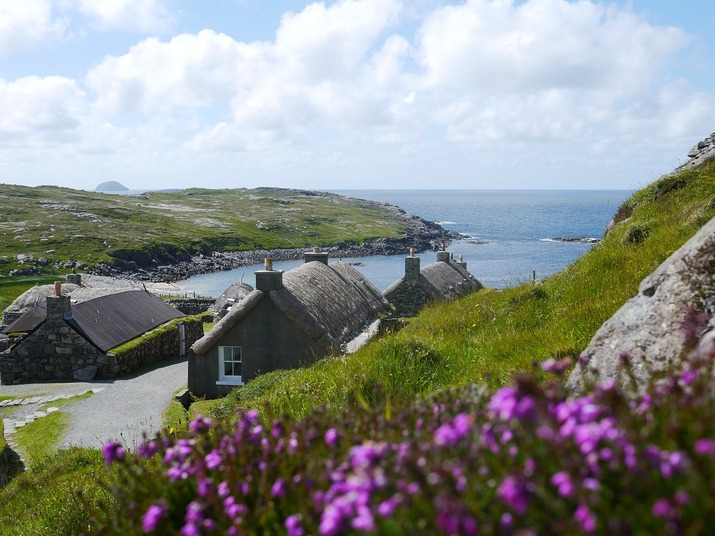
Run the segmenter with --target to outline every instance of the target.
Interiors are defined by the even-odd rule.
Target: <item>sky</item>
[[[715,2],[707,1],[639,0],[602,2],[594,0],[343,0],[319,2],[275,0],[0,0],[0,182],[33,186],[47,184],[92,190],[101,182],[115,180],[132,189],[278,187],[317,189],[634,189],[649,183],[686,161],[688,149],[715,130]]]

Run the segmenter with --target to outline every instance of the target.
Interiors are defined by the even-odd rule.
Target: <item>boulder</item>
[[[86,382],[92,381],[95,377],[98,369],[98,367],[94,365],[91,365],[86,367],[79,369],[74,372],[73,377],[76,380]]]
[[[690,349],[687,345],[700,340],[702,345],[713,338],[708,334],[715,326],[715,217],[642,282],[637,295],[625,303],[597,332],[586,349],[581,355],[567,383],[568,387],[577,394],[583,392],[589,384],[615,379],[624,387],[641,390],[653,373],[665,371]],[[624,366],[630,369],[629,375],[621,372]]]

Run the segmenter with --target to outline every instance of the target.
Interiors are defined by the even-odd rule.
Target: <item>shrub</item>
[[[111,490],[124,515],[102,520],[104,534],[150,533],[163,534],[343,534],[369,532],[384,534],[582,534],[696,534],[715,524],[715,414],[712,355],[693,354],[667,376],[654,379],[644,394],[628,397],[612,381],[579,398],[568,397],[559,378],[540,384],[527,375],[489,397],[477,387],[451,391],[397,410],[388,404],[372,410],[363,409],[336,415],[320,410],[298,423],[285,417],[264,423],[256,411],[242,412],[234,424],[215,425],[200,416],[191,423],[189,438],[180,439],[157,436],[129,454],[117,442],[105,445],[104,456],[121,470]],[[560,376],[569,362],[549,360],[543,367]]]

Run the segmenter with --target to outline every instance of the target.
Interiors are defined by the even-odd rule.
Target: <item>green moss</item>
[[[175,330],[180,323],[190,321],[199,320],[199,316],[187,316],[172,320],[144,334],[121,345],[111,349],[107,352],[113,354],[119,357],[123,354],[132,350],[149,340],[171,331]]]

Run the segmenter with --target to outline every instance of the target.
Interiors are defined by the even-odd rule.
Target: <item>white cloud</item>
[[[118,30],[133,31],[143,33],[163,32],[168,30],[174,22],[174,17],[169,8],[170,0],[79,0],[79,10],[92,19],[101,30]]]
[[[590,2],[568,2],[564,0],[529,0],[518,3],[511,0],[469,0],[463,4],[441,7],[428,16],[420,30],[417,57],[426,72],[426,82],[432,87],[449,87],[464,91],[531,91],[556,88],[593,89],[616,91],[622,96],[642,88],[670,56],[687,42],[688,36],[680,29],[651,26],[644,18],[629,11]]]
[[[85,96],[74,80],[55,76],[42,78],[31,76],[11,82],[0,80],[0,140],[5,144],[21,144],[30,143],[51,144],[76,139],[78,128],[82,122],[87,110]]]
[[[218,34],[210,30],[205,30],[196,35],[186,34],[179,35],[164,43],[156,38],[149,38],[132,47],[128,53],[120,57],[109,57],[87,74],[87,84],[97,95],[96,106],[106,114],[125,114],[140,113],[152,115],[171,112],[178,108],[190,109],[209,106],[230,98],[234,91],[236,72],[235,64],[241,57],[243,46],[224,34]]]
[[[0,56],[8,55],[38,46],[46,39],[61,36],[65,29],[65,21],[53,15],[52,0],[5,0],[0,3]]]

